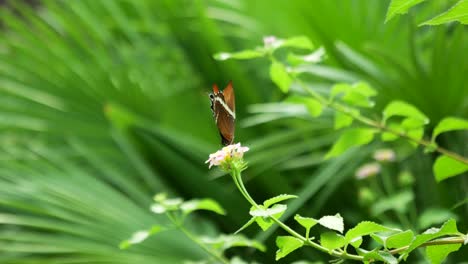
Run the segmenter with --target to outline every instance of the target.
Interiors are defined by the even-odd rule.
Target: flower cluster
[[[242,161],[243,155],[243,154],[249,150],[249,148],[244,146],[244,147],[239,143],[235,144],[234,144],[223,147],[222,149],[214,153],[209,155],[209,159],[204,163],[209,163],[209,169],[213,166],[220,166],[223,168],[229,168],[230,166],[229,165],[239,161]]]

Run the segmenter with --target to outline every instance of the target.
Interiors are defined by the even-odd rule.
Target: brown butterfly
[[[232,81],[230,81],[224,90],[220,91],[217,85],[213,83],[213,92],[209,94],[211,102],[211,107],[216,124],[218,128],[221,139],[222,144],[226,146],[232,144],[234,139],[235,125],[235,101],[234,90],[232,85]]]

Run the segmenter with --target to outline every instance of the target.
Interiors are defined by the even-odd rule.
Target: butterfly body
[[[213,91],[210,95],[211,105],[212,112],[221,137],[221,141],[223,145],[228,145],[232,144],[234,140],[235,124],[235,99],[233,87],[231,82],[229,82],[225,89],[221,92],[216,84],[213,85]]]

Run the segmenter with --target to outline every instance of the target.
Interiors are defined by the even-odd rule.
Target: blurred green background
[[[383,23],[389,1],[337,0],[250,1],[246,0],[143,0],[51,1],[2,1],[0,10],[0,263],[177,263],[204,258],[206,253],[177,230],[161,233],[123,252],[117,245],[136,231],[167,220],[148,211],[153,195],[163,191],[186,199],[208,197],[217,200],[228,212],[228,217],[214,217],[210,214],[201,214],[191,220],[190,229],[199,234],[233,233],[249,218],[247,202],[241,198],[230,178],[208,169],[204,161],[220,147],[218,134],[212,118],[208,96],[213,82],[222,87],[233,79],[236,95],[237,123],[236,140],[252,149],[245,155],[250,167],[244,174],[248,189],[258,201],[283,193],[297,194],[301,197],[290,203],[285,220],[297,213],[315,217],[340,212],[348,228],[363,220],[374,220],[420,231],[453,217],[457,218],[460,232],[468,230],[468,177],[462,175],[437,184],[431,172],[433,156],[411,151],[402,143],[387,145],[376,143],[326,162],[321,159],[336,138],[330,112],[315,120],[304,114],[271,109],[265,104],[277,102],[285,97],[268,78],[268,61],[218,62],[211,56],[217,52],[239,50],[262,45],[263,36],[289,37],[303,34],[327,51],[325,63],[309,67],[307,81],[314,89],[325,91],[336,82],[366,81],[379,91],[377,110],[393,99],[405,100],[415,105],[431,119],[428,131],[444,116],[468,117],[468,30],[466,26],[451,24],[434,27],[416,27],[420,23],[456,1],[428,1],[408,14]],[[373,150],[384,146],[395,149],[398,161],[382,168],[394,180],[397,198],[375,196],[368,202],[360,196],[370,182],[358,182],[353,178],[357,168],[372,159]],[[228,251],[245,259],[268,263],[273,262],[275,230],[263,233],[251,226],[244,234],[263,242],[270,248],[266,254],[248,250]],[[442,146],[467,156],[467,134],[453,132],[440,139]],[[287,258],[286,264],[296,259],[329,260],[329,256],[310,250],[303,250]],[[465,247],[451,256],[450,264],[466,260],[468,251]],[[419,261],[422,256],[415,254],[413,262]],[[375,209],[377,201],[386,208]],[[410,180],[397,184],[402,177]]]

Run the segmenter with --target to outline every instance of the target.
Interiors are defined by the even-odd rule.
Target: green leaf
[[[297,238],[290,236],[278,236],[276,239],[276,244],[279,249],[277,250],[276,255],[276,261],[286,256],[290,253],[299,248],[303,246],[303,241]]]
[[[408,206],[414,199],[414,193],[410,190],[404,190],[400,192],[387,197],[382,198],[373,204],[370,210],[373,216],[377,216],[389,210],[394,210],[399,213],[404,213],[408,210]]]
[[[330,93],[330,100],[332,100],[339,95],[342,95],[341,99],[345,102],[351,105],[361,107],[370,107],[374,106],[374,102],[369,99],[370,97],[374,96],[378,93],[365,82],[360,82],[355,84],[351,85],[344,83],[340,83],[333,86]]]
[[[454,117],[447,117],[440,121],[434,129],[431,140],[434,142],[437,136],[445,132],[457,130],[468,130],[468,120],[463,119]]]
[[[361,245],[363,241],[362,237],[358,237],[350,241],[350,244],[355,248],[359,248]]]
[[[454,21],[457,21],[463,24],[468,24],[468,0],[460,0],[460,1],[447,11],[419,25],[437,25]]]
[[[376,132],[376,129],[366,128],[357,128],[348,130],[341,134],[340,138],[336,141],[330,150],[325,156],[325,159],[327,159],[338,156],[343,153],[350,148],[370,143],[373,139]]]
[[[282,194],[271,198],[264,201],[263,205],[267,208],[274,204],[281,202],[285,200],[291,199],[298,198],[296,195]]]
[[[256,217],[253,217],[241,227],[236,231],[233,233],[236,234],[242,231],[248,227],[255,222],[256,222]]]
[[[422,124],[426,124],[430,121],[429,120],[422,112],[412,105],[407,103],[403,101],[392,101],[387,105],[383,111],[383,115],[384,121],[385,122],[391,117],[396,116],[400,116],[407,117],[418,120],[422,121]]]
[[[316,219],[307,217],[303,217],[298,214],[297,213],[294,217],[295,220],[302,226],[307,230],[308,230],[317,224],[318,222]]]
[[[415,238],[410,245],[407,250],[405,250],[402,254],[403,258],[406,260],[410,252],[417,248],[424,243],[434,239],[440,237],[448,235],[454,235],[458,234],[458,229],[457,231],[456,223],[454,219],[449,220],[443,224],[441,228],[431,228],[425,231],[424,233],[417,236]]]
[[[283,204],[274,204],[271,208],[267,208],[264,206],[258,206],[261,208],[258,208],[252,207],[249,213],[253,216],[254,216],[255,220],[264,232],[265,231],[272,225],[274,224],[274,221],[269,218],[269,216],[275,217],[276,218],[280,218],[287,208],[287,206]]]
[[[270,67],[270,77],[273,82],[286,94],[289,90],[290,86],[292,83],[292,79],[287,71],[285,65],[279,62],[275,61],[273,61]]]
[[[253,210],[249,211],[250,215],[257,217],[264,217],[273,216],[283,212],[287,209],[287,206],[283,204],[276,204],[272,206],[274,207],[268,208],[257,208]]]
[[[180,207],[184,214],[189,214],[194,211],[199,210],[205,210],[214,212],[221,215],[225,215],[226,213],[224,209],[215,201],[211,199],[207,198],[205,199],[195,199],[187,201],[181,204]]]
[[[385,247],[388,248],[398,248],[402,247],[407,246],[411,243],[414,237],[414,233],[410,230],[405,230],[407,231],[400,232],[389,236],[386,240]]]
[[[356,238],[371,234],[371,233],[382,232],[393,231],[394,229],[380,225],[376,223],[369,221],[363,221],[365,222],[361,222],[353,228],[347,231],[345,235],[346,244],[347,243],[349,243]]]
[[[330,94],[330,100],[333,100],[336,96],[340,95],[344,95],[348,93],[348,92],[351,88],[351,85],[346,83],[337,83],[339,84],[335,84],[331,89]]]
[[[320,235],[320,244],[324,247],[331,251],[342,247],[346,244],[343,236],[334,232],[325,232]]]
[[[322,217],[318,220],[319,224],[329,229],[335,230],[341,233],[343,232],[344,228],[343,218],[342,218],[340,214],[337,214],[333,216],[324,216]]]
[[[392,0],[389,6],[386,17],[385,22],[385,23],[392,19],[395,15],[399,14],[403,14],[407,13],[410,8],[424,1],[425,0]]]
[[[350,115],[340,112],[336,111],[335,114],[334,124],[334,128],[335,130],[350,126],[352,123],[354,119]],[[359,111],[356,110],[358,114],[359,114]]]
[[[426,254],[428,258],[431,262],[433,264],[438,264],[442,263],[445,258],[452,252],[454,252],[458,250],[461,246],[461,244],[448,244],[444,245],[440,245],[428,246],[426,249]]]
[[[213,56],[216,60],[222,61],[230,59],[238,59],[240,60],[257,58],[265,56],[266,52],[263,50],[242,50],[244,51],[235,52],[231,53],[223,52],[218,53]]]
[[[120,249],[126,249],[135,244],[141,243],[142,242],[152,235],[162,231],[162,227],[160,226],[154,226],[149,230],[144,230],[136,232],[132,235],[130,239],[122,241],[119,245]]]
[[[440,224],[452,218],[456,220],[457,219],[457,215],[452,212],[451,210],[443,208],[430,208],[426,210],[419,216],[418,221],[418,227],[422,229],[423,228],[427,228],[436,224]]]
[[[295,36],[297,37],[292,37],[284,40],[284,41],[281,45],[281,47],[290,47],[303,49],[307,49],[311,50],[315,47],[314,46],[308,37],[304,36]]]
[[[460,161],[454,159],[445,155],[440,155],[436,160],[433,166],[433,170],[436,180],[439,182],[448,178],[451,177],[458,175],[467,171],[468,171],[468,164],[466,164]]]
[[[385,132],[384,131],[381,135],[381,139],[385,142],[394,141],[400,138],[399,137],[399,136],[393,133]],[[388,128],[392,130],[398,132],[403,133],[405,132],[401,127],[400,125],[394,122],[389,122],[387,125]]]

